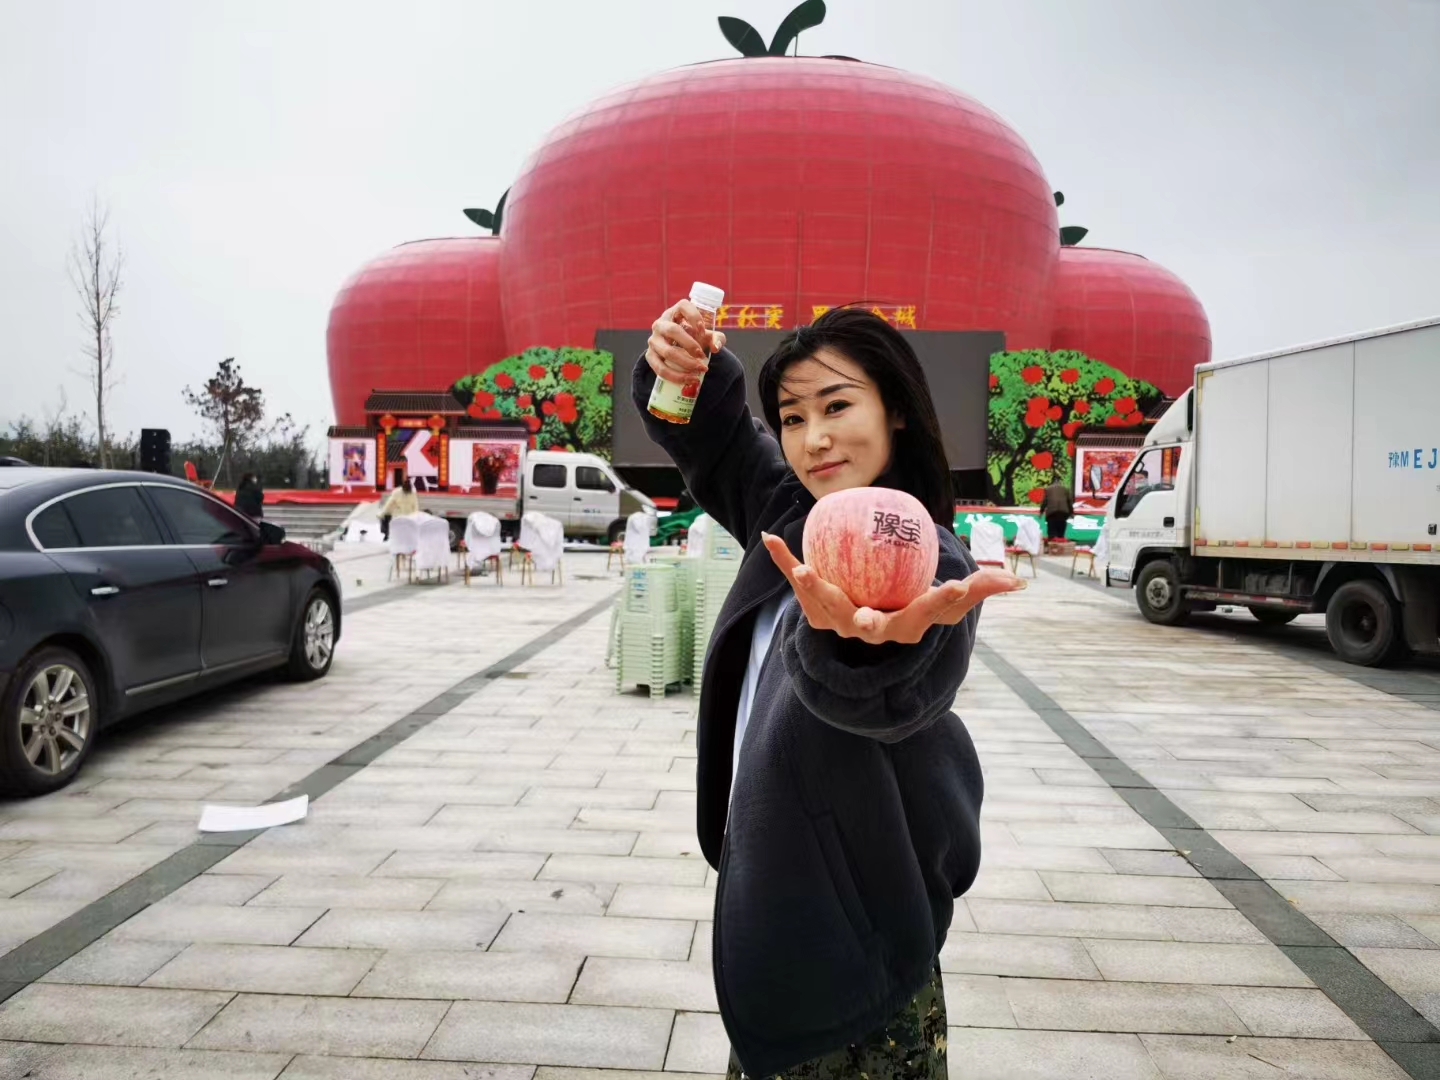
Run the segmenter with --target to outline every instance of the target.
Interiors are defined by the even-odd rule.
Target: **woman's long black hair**
[[[936,523],[953,532],[955,508],[953,484],[937,416],[925,374],[912,347],[900,332],[874,313],[859,307],[839,307],[822,314],[814,323],[789,333],[766,361],[758,377],[758,390],[766,421],[777,438],[782,437],[778,401],[785,373],[792,365],[814,357],[817,350],[827,346],[856,363],[877,386],[886,409],[893,418],[902,418],[905,426],[893,432],[891,466],[876,485],[893,487],[913,495],[925,506]]]

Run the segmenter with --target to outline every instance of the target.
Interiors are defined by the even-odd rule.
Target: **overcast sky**
[[[93,193],[108,205],[128,262],[115,352],[123,380],[112,405],[119,430],[162,425],[181,438],[197,428],[179,396],[232,354],[271,405],[319,428],[331,422],[324,333],[334,291],[364,261],[406,239],[475,233],[460,209],[492,205],[551,126],[607,88],[668,67],[734,55],[714,23],[721,13],[743,17],[768,37],[796,0],[286,0],[0,1],[0,422],[54,408],[64,386],[72,408],[84,404],[75,303],[65,276],[65,256]],[[924,73],[971,94],[1009,119],[1068,198],[1060,221],[1091,228],[1087,244],[1138,251],[1176,272],[1195,290],[1209,313],[1218,359],[1440,314],[1440,0],[830,0],[828,22],[800,38],[802,53],[839,53]]]

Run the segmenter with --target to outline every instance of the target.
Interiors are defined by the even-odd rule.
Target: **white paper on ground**
[[[306,817],[308,810],[309,795],[302,795],[296,798],[282,802],[250,807],[239,807],[212,805],[205,805],[198,827],[199,831],[210,832],[244,831],[269,828],[297,821]]]

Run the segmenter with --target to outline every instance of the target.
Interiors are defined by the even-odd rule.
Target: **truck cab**
[[[1105,570],[1106,584],[1133,585],[1146,564],[1158,558],[1171,558],[1190,549],[1193,514],[1193,390],[1187,390],[1151,430],[1115,495],[1104,525],[1110,558]],[[1155,602],[1162,608],[1171,601],[1165,581],[1152,586]]]
[[[603,537],[612,542],[623,536],[629,515],[640,510],[649,518],[651,536],[658,530],[658,515],[653,499],[623,483],[607,460],[594,454],[556,451],[531,451],[524,457],[523,512],[541,512],[562,522],[567,535],[579,537]]]

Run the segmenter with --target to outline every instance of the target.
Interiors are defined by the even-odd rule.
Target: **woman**
[[[836,309],[785,338],[759,374],[758,390],[772,437],[748,412],[743,368],[718,332],[704,331],[699,310],[682,300],[658,319],[634,376],[633,394],[650,435],[674,459],[697,503],[745,544],[746,556],[712,635],[698,710],[697,827],[704,856],[718,872],[713,949],[716,995],[732,1047],[729,1077],[943,1080],[946,1074],[944,1003],[938,961],[957,897],[968,888],[978,869],[981,774],[971,740],[950,706],[967,667],[982,599],[1024,586],[1013,574],[976,568],[953,534],[954,496],[937,420],[923,372],[904,337],[878,317],[856,309]],[[805,518],[818,497],[864,485],[907,490],[925,505],[940,539],[939,583],[898,613],[860,609],[798,560]],[[656,377],[683,384],[705,374],[691,423],[677,426],[651,416],[645,407]]]
[[[381,506],[379,518],[383,538],[388,540],[390,523],[392,516],[402,516],[417,513],[419,509],[419,500],[415,493],[410,479],[406,478],[400,488],[392,490]]]
[[[246,472],[242,477],[235,494],[234,505],[237,510],[256,521],[263,519],[264,492],[254,472]]]

